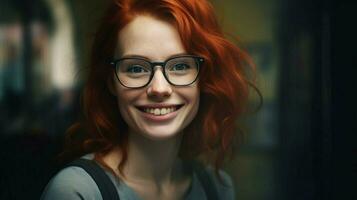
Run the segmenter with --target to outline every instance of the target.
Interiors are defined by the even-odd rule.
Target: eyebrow
[[[132,54],[129,54],[125,55],[121,57],[120,56],[120,60],[122,58],[138,58],[145,59],[150,61],[154,61],[153,60],[147,57],[142,55]],[[166,58],[165,60],[171,59],[171,58],[180,56],[189,55],[191,54],[185,53],[177,53],[179,54],[174,54]]]

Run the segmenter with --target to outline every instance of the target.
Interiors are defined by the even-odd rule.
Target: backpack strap
[[[75,160],[68,164],[67,166],[74,166],[83,168],[86,172],[90,175],[97,185],[100,191],[103,200],[120,200],[118,193],[115,186],[103,169],[98,165],[95,161],[81,158],[76,160]]]
[[[215,186],[213,178],[207,171],[207,170],[204,165],[196,161],[195,160],[192,164],[192,165],[194,171],[197,175],[199,180],[202,185],[208,200],[218,200],[218,192],[216,187]]]

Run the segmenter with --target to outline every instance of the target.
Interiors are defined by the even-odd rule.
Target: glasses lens
[[[195,58],[191,57],[178,57],[180,58],[175,58],[168,61],[166,65],[166,72],[165,70],[166,75],[170,82],[176,85],[187,85],[192,83],[197,78],[198,72],[198,64]]]
[[[124,59],[118,62],[116,68],[118,80],[124,85],[128,87],[141,87],[147,84],[150,78],[151,72],[151,68],[150,63],[144,60],[132,58],[127,58],[129,59]]]

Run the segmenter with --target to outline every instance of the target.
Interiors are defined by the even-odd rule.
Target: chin
[[[145,128],[139,131],[143,136],[151,140],[157,141],[168,140],[166,139],[171,139],[180,135],[180,130],[177,129],[179,128],[171,127],[173,128],[169,127],[163,126],[161,127],[151,127]]]

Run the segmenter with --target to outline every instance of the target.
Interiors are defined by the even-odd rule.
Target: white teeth
[[[172,108],[146,108],[143,110],[147,113],[149,113],[155,115],[165,115],[169,113],[173,112],[177,109],[174,107],[170,107]]]

